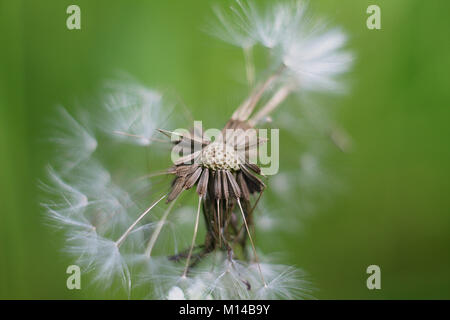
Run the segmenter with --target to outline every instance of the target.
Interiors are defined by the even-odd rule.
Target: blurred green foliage
[[[450,125],[450,90],[449,1],[388,0],[317,0],[310,3],[316,12],[330,17],[332,23],[342,25],[351,35],[350,47],[357,53],[356,65],[351,75],[352,89],[349,95],[336,98],[330,108],[337,109],[339,123],[353,136],[355,148],[346,158],[348,169],[345,175],[348,191],[334,198],[331,204],[306,221],[300,233],[281,233],[275,247],[262,234],[258,237],[262,247],[287,254],[287,262],[304,268],[311,276],[317,288],[316,297],[336,299],[415,299],[450,298]],[[55,105],[62,104],[72,108],[76,102],[95,95],[102,81],[124,71],[148,86],[177,93],[197,119],[202,119],[212,127],[222,126],[235,105],[245,96],[247,88],[235,79],[242,69],[242,52],[210,37],[202,31],[210,14],[211,0],[186,1],[182,0],[159,1],[55,0],[26,1],[0,0],[0,6],[0,204],[0,298],[68,299],[101,297],[91,290],[69,291],[66,287],[66,267],[72,261],[60,253],[63,240],[44,225],[38,197],[37,182],[43,176],[45,165],[50,161],[51,149],[45,141],[48,133],[48,120],[54,117]],[[74,3],[82,8],[82,30],[69,31],[66,27],[66,7]],[[382,290],[369,291],[366,287],[366,267],[372,264],[380,265],[382,272]],[[377,3],[382,9],[382,30],[372,31],[366,28],[366,7]],[[287,144],[284,148],[296,148]]]

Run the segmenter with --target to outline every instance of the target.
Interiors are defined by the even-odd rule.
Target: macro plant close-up
[[[170,110],[161,94],[136,84],[123,84],[118,80],[109,85],[103,97],[104,107],[96,116],[85,115],[94,125],[84,124],[62,109],[61,130],[50,139],[59,145],[59,155],[55,165],[49,165],[49,182],[41,188],[60,199],[42,203],[51,219],[66,233],[67,250],[85,270],[94,274],[93,279],[108,289],[118,278],[130,296],[135,284],[150,288],[149,297],[176,299],[291,299],[311,296],[308,282],[297,268],[260,261],[252,235],[258,216],[258,204],[272,175],[278,172],[279,139],[270,140],[271,153],[267,153],[268,133],[256,128],[264,126],[288,97],[314,91],[334,92],[344,87],[338,77],[350,67],[354,56],[345,49],[347,35],[337,28],[329,28],[323,21],[311,19],[305,3],[298,1],[285,1],[260,9],[254,2],[237,2],[225,10],[215,6],[216,19],[211,21],[209,31],[221,39],[242,49],[245,62],[244,73],[250,93],[232,113],[222,130],[203,129],[201,121],[196,121],[190,129],[172,131]],[[126,190],[116,182],[116,172],[107,170],[96,158],[102,147],[98,142],[96,129],[122,143],[133,143],[153,154],[165,152],[163,145],[173,145],[171,159],[173,163],[167,170],[157,171],[142,172],[142,176],[129,180],[131,170],[121,179],[135,191]],[[184,209],[184,219],[194,221],[192,242],[188,248],[179,250],[177,240],[162,235],[162,229],[172,227],[176,238],[181,222],[171,221],[169,215],[176,210],[176,201],[193,188],[198,199],[197,208],[190,213]],[[267,50],[266,61],[257,67],[252,60],[255,46]],[[158,242],[177,243],[172,252],[154,253]],[[159,194],[164,187],[155,183],[155,179],[165,175],[171,177],[170,188]],[[196,244],[201,214],[206,232],[202,244]],[[128,171],[128,154],[123,152],[123,164],[122,174]],[[155,206],[164,207],[164,213],[159,217],[152,216]],[[278,129],[274,120],[271,132]],[[143,205],[153,197],[154,203]],[[185,265],[182,272],[179,267],[182,261]],[[185,105],[185,113],[189,114],[189,107]],[[260,168],[260,162],[270,166]],[[172,113],[180,112],[174,107]]]
[[[272,300],[341,299],[450,299],[448,199],[449,152],[445,142],[448,94],[442,72],[449,64],[449,47],[435,48],[428,34],[437,38],[448,26],[441,6],[414,1],[368,1],[294,0],[270,1],[244,0],[206,1],[42,1],[39,5],[28,1],[4,1],[0,8],[11,33],[1,32],[7,44],[2,65],[1,112],[2,157],[1,194],[4,205],[0,223],[1,298],[12,299]],[[437,11],[441,19],[432,18]]]

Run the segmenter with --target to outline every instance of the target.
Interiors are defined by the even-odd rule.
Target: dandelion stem
[[[251,216],[256,208],[261,198],[264,191],[264,189],[259,193],[258,197],[253,206],[250,210],[248,214],[248,216]],[[243,229],[244,229],[244,225],[242,225],[239,230],[236,237],[233,242],[233,245],[236,244],[239,239],[240,236]]]
[[[239,206],[242,216],[248,235],[250,240],[255,257],[255,258],[258,268],[261,278],[265,287],[267,287],[267,283],[265,281],[260,265],[259,261],[254,244],[250,231],[248,226],[242,206],[239,199],[237,197],[237,202]]]
[[[232,117],[232,119],[243,121],[246,121],[253,111],[260,99],[263,94],[269,87],[281,74],[285,67],[283,64],[280,68],[279,68],[260,85],[254,89],[251,94],[241,105],[235,112]]]
[[[187,259],[185,269],[183,274],[182,277],[186,277],[189,267],[190,260],[195,243],[196,238],[198,229],[199,222],[200,210],[202,198],[200,196],[199,199],[198,207],[197,211],[195,224],[193,237],[191,245]]]
[[[155,230],[150,240],[149,241],[145,254],[148,258],[150,258],[154,246],[158,238],[163,226],[165,223],[167,219],[167,217],[174,205],[177,199],[176,197],[170,204],[169,206],[164,213],[162,217],[159,221]]]
[[[136,220],[124,233],[119,239],[115,242],[117,247],[121,247],[120,246],[133,229],[154,207],[167,196],[167,194],[163,196],[160,199],[155,202],[136,219]]]
[[[253,116],[249,121],[249,124],[252,126],[256,125],[258,122],[269,114],[285,100],[291,92],[293,87],[291,86],[293,85],[285,85],[280,88],[264,106],[260,109],[258,113]]]
[[[253,59],[253,53],[252,46],[248,46],[243,49],[246,69],[246,74],[249,87],[252,88],[254,84],[255,75],[255,71]]]
[[[218,224],[219,240],[219,247],[223,246],[221,244],[222,231],[221,230],[221,223],[220,206],[220,199],[217,199],[217,216]]]

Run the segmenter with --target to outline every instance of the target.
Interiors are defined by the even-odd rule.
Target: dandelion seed
[[[129,293],[131,289],[131,278],[129,269],[125,260],[115,242],[98,236],[94,231],[88,234],[84,233],[72,233],[69,243],[66,250],[73,255],[79,257],[77,261],[79,265],[85,266],[86,271],[95,271],[94,281],[106,288],[111,288],[117,276],[123,286]]]
[[[97,147],[97,141],[88,126],[82,124],[70,115],[67,110],[60,106],[58,109],[60,117],[57,127],[58,130],[56,135],[51,138],[51,140],[58,148],[57,164],[61,167],[61,172],[68,172],[82,162],[90,157]]]
[[[328,30],[326,24],[321,20],[313,21],[308,15],[308,7],[301,1],[287,1],[278,3],[263,10],[250,1],[246,4],[240,1],[236,1],[236,6],[231,6],[229,13],[215,10],[221,28],[211,33],[225,41],[243,48],[248,47],[248,43],[261,45],[269,50],[274,63],[282,64],[287,67],[284,73],[292,75],[287,80],[296,84],[304,91],[343,91],[343,86],[336,81],[336,77],[350,69],[354,56],[343,48],[348,40],[345,34],[337,28]]]
[[[163,110],[162,99],[162,95],[155,91],[149,90],[139,84],[133,83],[126,85],[115,83],[109,85],[109,93],[105,95],[105,110],[108,117],[101,122],[102,129],[107,133],[118,139],[125,140],[128,142],[146,146],[152,144],[155,140],[156,129],[167,122],[167,112]]]
[[[136,220],[125,232],[115,243],[117,247],[121,247],[120,246],[122,243],[131,232],[136,225],[149,213],[151,209],[152,209],[161,201],[167,196],[165,195],[162,197],[154,203],[136,219]]]
[[[168,216],[172,209],[175,202],[173,201],[166,210],[163,216],[159,221],[157,225],[156,229],[149,241],[146,249],[145,254],[148,258],[150,258],[152,253],[153,248],[160,234],[162,228],[165,223]]]

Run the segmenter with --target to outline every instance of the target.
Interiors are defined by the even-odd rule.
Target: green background
[[[450,89],[449,2],[412,0],[379,1],[347,0],[341,1],[310,1],[314,10],[331,18],[333,23],[343,26],[351,36],[350,46],[358,56],[350,77],[352,84],[350,94],[332,100],[339,122],[353,138],[355,147],[352,153],[345,155],[347,191],[339,193],[330,204],[309,217],[298,233],[279,232],[274,246],[272,240],[259,235],[260,246],[267,251],[283,252],[286,257],[284,262],[300,266],[310,274],[318,290],[313,294],[319,299],[450,299],[450,109]],[[100,84],[118,72],[126,72],[148,86],[175,91],[198,119],[202,119],[212,127],[222,126],[231,112],[233,103],[244,97],[246,88],[231,75],[240,68],[243,54],[237,49],[224,44],[203,32],[212,1],[162,1],[50,0],[30,1],[0,0],[0,298],[66,299],[104,297],[94,290],[68,291],[65,270],[71,260],[60,253],[62,238],[43,225],[36,185],[50,159],[51,147],[44,142],[48,132],[48,119],[53,118],[56,104],[74,106],[74,101],[95,95]],[[382,30],[371,31],[366,28],[366,7],[377,3],[382,9]],[[66,30],[66,7],[71,4],[79,4],[82,14],[82,30]],[[380,265],[382,273],[382,289],[370,291],[366,287],[366,267],[372,264]],[[295,145],[289,142],[281,146],[285,150],[295,149]],[[282,151],[282,157],[290,157],[289,151]]]

